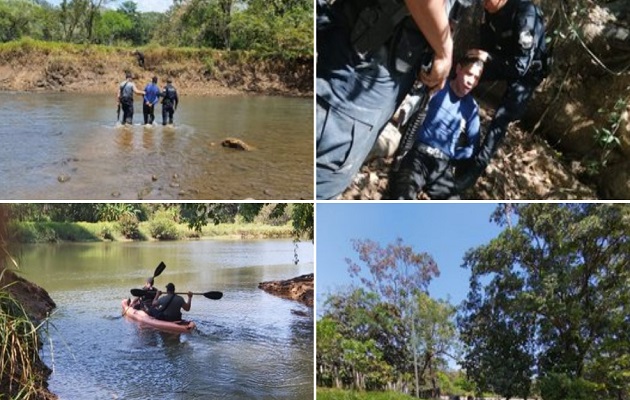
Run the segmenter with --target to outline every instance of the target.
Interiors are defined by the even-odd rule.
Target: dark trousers
[[[149,104],[148,106],[146,102],[144,103],[143,104],[143,108],[144,124],[153,124],[154,120],[155,120],[154,109],[155,108],[153,104]]]
[[[167,125],[167,118],[169,124],[173,124],[173,120],[174,110],[173,106],[169,105],[163,105],[162,109],[162,113],[163,125]]]
[[[403,158],[399,171],[390,177],[389,186],[389,198],[397,200],[413,200],[417,199],[417,194],[422,190],[433,199],[451,199],[453,194],[449,190],[445,191],[439,190],[439,186],[434,187],[434,183],[442,179],[453,180],[450,164],[448,159],[437,158],[422,151],[416,143],[411,151]]]
[[[123,100],[121,102],[121,107],[123,111],[123,124],[132,124],[133,114],[134,112],[133,101]]]

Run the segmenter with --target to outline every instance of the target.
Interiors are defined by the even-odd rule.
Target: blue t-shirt
[[[426,145],[441,150],[444,154],[453,159],[466,159],[472,157],[474,149],[479,146],[480,135],[479,108],[473,97],[469,94],[460,99],[452,90],[449,81],[444,88],[435,94],[429,103],[426,116],[422,126],[417,133],[416,140]],[[463,146],[459,141],[462,134],[466,134],[467,140]]]
[[[160,92],[160,91],[159,87],[155,84],[153,83],[149,83],[145,88],[144,103],[148,102],[154,105],[158,103],[158,96]]]

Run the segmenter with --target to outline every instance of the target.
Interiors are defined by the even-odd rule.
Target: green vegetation
[[[38,390],[36,382],[38,374],[34,373],[35,365],[38,361],[39,339],[36,328],[27,315],[23,307],[2,287],[0,291],[0,391],[10,395],[11,399],[27,399],[36,395]],[[0,275],[5,274],[3,269]]]
[[[226,238],[293,238],[297,240],[303,238],[312,239],[312,204],[297,205],[277,204],[140,204],[113,203],[109,204],[13,204],[8,206],[11,221],[8,226],[8,237],[11,241],[23,243],[37,243],[67,241],[85,242],[109,240],[119,241],[130,240],[168,240],[191,239],[203,237]],[[297,215],[300,225],[296,228],[292,215]],[[208,219],[212,217],[214,224],[208,225]],[[306,222],[310,216],[310,225]]]
[[[446,302],[433,299],[427,295],[430,280],[440,272],[430,254],[416,251],[399,240],[385,247],[370,240],[354,241],[357,259],[346,258],[349,274],[360,282],[340,292],[330,294],[319,304],[321,315],[317,322],[316,354],[318,398],[335,399],[397,399],[391,391],[414,394],[416,398],[434,398],[438,395],[466,395],[487,396],[493,392],[504,398],[541,398],[545,400],[628,400],[630,394],[630,204],[501,204],[493,215],[493,221],[504,228],[497,237],[463,255],[463,266],[472,270],[468,297],[458,309]],[[459,371],[449,371],[447,361],[450,357],[464,368]]]
[[[505,229],[496,239],[467,253],[464,259],[465,266],[471,269],[470,291],[461,311],[458,323],[466,351],[463,364],[469,376],[481,390],[492,389],[503,396],[527,398],[538,392],[544,400],[569,399],[627,399],[630,394],[630,297],[628,289],[630,282],[630,206],[623,204],[529,204],[498,207],[493,220]]]
[[[138,12],[136,2],[126,0],[115,9],[110,8],[112,0],[63,0],[57,7],[44,0],[3,0],[0,4],[0,42],[8,42],[27,37],[42,41],[111,46],[138,47],[153,46],[209,48],[225,50],[255,51],[261,54],[274,54],[284,58],[312,56],[313,48],[313,0],[277,0],[273,1],[251,0],[177,0],[165,13],[147,12]]]
[[[440,274],[437,265],[428,253],[419,253],[399,239],[384,248],[372,240],[355,240],[354,248],[358,255],[358,261],[347,259],[349,274],[360,281],[360,285],[349,288],[346,292],[329,295],[323,306],[322,318],[317,323],[317,382],[319,386],[375,391],[394,390],[400,392],[408,389],[418,397],[436,397],[439,393],[437,372],[446,368],[448,356],[452,358],[456,339],[454,307],[445,302],[432,299],[426,294],[432,278]]]
[[[320,400],[408,400],[417,399],[417,398],[404,394],[393,392],[364,392],[350,391],[338,389],[317,388],[317,399]]]

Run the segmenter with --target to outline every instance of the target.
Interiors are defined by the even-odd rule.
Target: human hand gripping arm
[[[406,5],[413,18],[416,23],[434,52],[434,56],[431,73],[421,72],[420,78],[424,84],[431,88],[433,92],[442,89],[450,72],[452,61],[452,53],[453,45],[448,17],[446,13],[444,0],[405,0]]]
[[[193,293],[189,291],[187,294],[188,296],[188,302],[183,305],[182,308],[186,311],[190,311],[191,307],[192,300],[193,294]]]

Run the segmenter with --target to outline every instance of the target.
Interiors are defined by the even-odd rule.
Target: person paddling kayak
[[[152,303],[153,307],[148,313],[155,318],[166,321],[178,321],[182,319],[181,309],[190,312],[193,293],[189,291],[187,294],[188,298],[187,302],[180,296],[175,294],[175,287],[173,283],[169,283],[166,285],[167,295],[161,298],[160,297],[162,292],[158,290]]]
[[[142,290],[147,290],[143,296],[134,298],[134,299],[130,304],[130,306],[137,310],[141,310],[145,311],[145,312],[149,310],[155,297],[157,289],[154,286],[154,277],[148,277]]]

